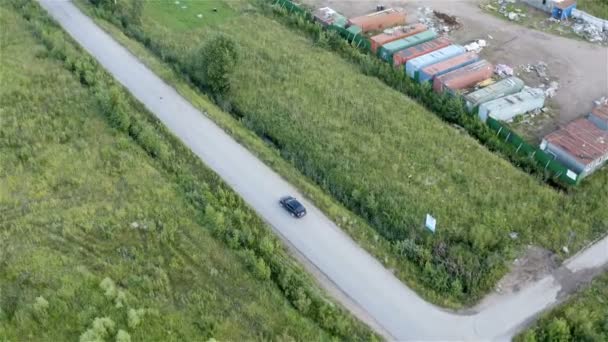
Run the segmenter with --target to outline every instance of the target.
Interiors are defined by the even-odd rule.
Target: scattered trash
[[[518,21],[519,19],[519,15],[517,13],[513,12],[508,12],[507,17],[510,19],[508,20],[514,21]]]
[[[488,36],[488,38],[492,40],[494,39],[493,36],[492,37],[489,33]]]
[[[184,5],[180,7],[183,9],[186,9],[187,7],[188,6]]]
[[[600,107],[598,106],[603,106],[608,104],[608,97],[606,96],[604,96],[600,98],[599,99],[594,101],[595,106]]]
[[[503,64],[497,64],[495,67],[495,74],[503,78],[511,76],[513,76],[514,72],[513,68],[510,67],[510,66]]]
[[[518,233],[516,232],[511,232],[510,234],[509,232],[509,237],[512,239],[517,239],[518,237]]]
[[[608,42],[608,30],[603,31],[602,28],[585,21],[581,19],[576,19],[575,23],[571,27],[573,32],[591,42],[602,42],[604,43]]]
[[[203,15],[199,13],[197,16],[198,18],[202,18],[203,16]]]
[[[131,224],[131,228],[135,229],[139,228],[139,223],[137,222],[132,222]]]
[[[467,52],[473,51],[477,53],[481,52],[483,48],[487,46],[487,42],[485,40],[481,39],[477,40],[465,45],[464,47]]]
[[[565,245],[562,249],[563,252],[567,254],[569,254],[569,248],[566,246]]]
[[[380,4],[379,3],[376,7],[376,12],[384,11],[385,10],[385,6]]]
[[[547,98],[551,98],[554,97],[559,87],[559,83],[555,81],[552,81],[549,86],[545,91],[545,95]]]
[[[418,9],[417,17],[418,15],[418,21],[434,31],[439,32],[447,33],[451,31],[456,30],[462,27],[462,24],[458,21],[456,17],[437,11],[436,11],[429,7],[422,7]]]

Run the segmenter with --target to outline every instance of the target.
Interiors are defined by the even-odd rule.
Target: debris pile
[[[573,32],[578,35],[584,38],[590,42],[599,43],[608,43],[608,30],[602,32],[602,28],[587,22],[582,19],[576,19],[575,23],[571,27]]]
[[[599,99],[594,101],[595,106],[599,107],[602,106],[608,105],[608,97],[606,96],[604,96],[600,98]]]
[[[547,98],[551,98],[555,96],[557,91],[559,87],[559,83],[555,81],[551,81],[553,82],[550,82],[549,86],[545,91],[545,95]]]
[[[483,49],[483,48],[487,46],[487,42],[483,39],[479,39],[471,42],[463,46],[467,52],[473,51],[477,53],[480,53]]]
[[[495,74],[502,78],[509,77],[514,75],[514,71],[513,68],[507,65],[503,64],[497,64],[495,67]]]
[[[456,17],[437,11],[436,11],[429,7],[422,7],[418,9],[417,14],[419,22],[425,25],[429,28],[439,33],[447,33],[451,31],[456,30],[462,27],[462,24],[458,21]]]

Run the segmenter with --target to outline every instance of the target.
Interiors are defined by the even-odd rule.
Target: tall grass
[[[346,206],[366,219],[391,246],[387,253],[416,264],[418,280],[440,293],[462,302],[470,302],[485,293],[507,269],[507,263],[523,244],[534,243],[559,251],[565,244],[573,251],[605,231],[608,224],[607,213],[597,205],[606,199],[607,172],[602,172],[569,194],[556,191],[524,173],[488,151],[460,130],[449,126],[420,105],[371,76],[375,70],[365,70],[363,66],[375,67],[374,63],[361,64],[348,62],[328,50],[341,51],[349,48],[317,29],[302,23],[293,31],[276,21],[281,19],[265,12],[261,14],[250,8],[240,11],[240,16],[215,25],[193,25],[188,31],[173,29],[173,22],[179,21],[179,14],[170,20],[154,15],[158,12],[154,3],[148,3],[141,26],[121,27],[125,32],[138,40],[178,70],[186,70],[186,56],[208,36],[218,33],[227,34],[240,45],[240,62],[231,81],[233,86],[227,101],[221,104],[255,132],[278,148],[284,158]],[[425,213],[431,213],[439,219],[439,231],[433,235],[423,228]],[[313,35],[309,39],[297,33],[299,29]],[[511,231],[520,234],[516,241],[508,237]],[[373,57],[361,55],[357,58],[365,60]]]
[[[366,340],[376,338],[366,328],[328,300],[290,257],[264,223],[229,189],[174,138],[119,86],[89,57],[76,47],[33,1],[14,1],[0,6],[2,26],[10,29],[10,34],[2,35],[2,80],[12,80],[1,91],[2,114],[0,184],[0,304],[0,340],[52,340],[104,338],[122,340],[217,339],[238,340],[268,339],[327,340],[332,338]]]

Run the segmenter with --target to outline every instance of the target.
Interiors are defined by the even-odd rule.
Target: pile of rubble
[[[496,4],[500,7],[494,8],[490,4],[488,8],[498,12],[512,21],[518,21],[527,16],[521,9],[515,8],[512,12],[507,5],[517,2],[514,0],[497,0]]]
[[[451,31],[459,29],[462,25],[455,16],[451,16],[442,12],[436,11],[429,7],[422,7],[418,8],[417,15],[419,22],[425,25],[429,28],[439,33],[447,33]]]
[[[576,19],[574,23],[571,27],[573,32],[591,42],[598,43],[608,43],[608,30],[601,31],[603,30],[597,26],[587,22],[581,19]]]
[[[559,88],[559,83],[556,81],[550,81],[548,73],[548,67],[546,63],[540,60],[537,64],[526,64],[519,66],[519,70],[525,73],[529,73],[534,71],[538,77],[543,82],[537,87],[543,90],[547,98],[551,98],[555,96],[557,91]],[[519,75],[520,73],[516,74]]]

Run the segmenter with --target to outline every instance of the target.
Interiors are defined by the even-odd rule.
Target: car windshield
[[[294,210],[299,212],[304,210],[304,208],[301,203],[294,199],[292,199],[288,200],[289,205],[294,209]]]

